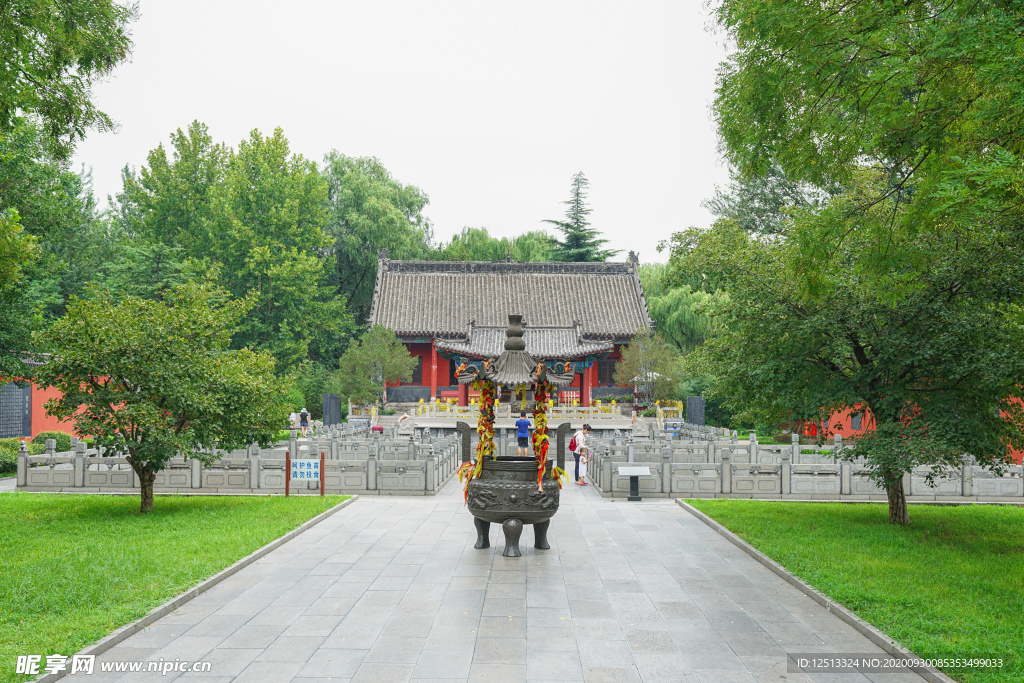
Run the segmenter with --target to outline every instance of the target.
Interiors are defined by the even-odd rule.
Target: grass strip
[[[0,573],[0,681],[28,680],[14,673],[17,654],[61,654],[69,656],[115,630],[349,497],[345,496],[257,497],[157,496],[153,512],[140,515],[138,496],[115,496],[13,493],[0,493]]]
[[[971,670],[943,669],[949,676],[966,683],[1024,680],[1024,508],[1005,506],[910,506],[911,525],[904,527],[889,524],[886,504],[805,503],[715,499],[686,501],[723,525],[797,576],[924,658],[941,658],[998,655],[1010,658],[1009,666],[1001,670]]]

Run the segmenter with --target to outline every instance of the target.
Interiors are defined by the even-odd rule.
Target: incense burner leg
[[[522,521],[516,519],[508,519],[501,525],[505,536],[505,547],[502,555],[505,557],[520,557],[521,553],[519,547],[519,542],[523,527]]]
[[[474,547],[477,549],[481,549],[490,547],[489,538],[489,529],[490,523],[477,517],[474,517],[474,522],[478,535],[476,543]]]
[[[540,549],[551,549],[547,541],[547,532],[550,525],[550,519],[534,524],[535,542],[535,548]]]

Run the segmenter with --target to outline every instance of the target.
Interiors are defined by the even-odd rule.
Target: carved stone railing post
[[[565,468],[566,452],[568,442],[566,438],[571,430],[571,425],[568,421],[558,426],[556,433],[556,457],[557,466],[564,471]]]
[[[26,443],[23,439],[19,445],[19,449],[17,459],[17,478],[16,485],[23,488],[27,483],[27,475],[29,468],[28,458],[29,454]]]
[[[436,488],[437,474],[436,469],[437,461],[434,455],[430,454],[425,461],[425,490],[433,492]]]
[[[781,455],[781,460],[780,475],[781,479],[780,486],[781,495],[788,495],[791,491],[791,476],[792,470],[791,468],[790,455],[784,452]]]
[[[85,456],[86,450],[86,443],[77,441],[73,444],[74,458],[74,478],[73,483],[74,487],[80,488],[84,486]]]
[[[254,491],[260,487],[259,479],[261,458],[259,452],[259,448],[258,444],[255,448],[255,454],[248,459],[249,479],[249,488]],[[323,476],[324,472],[320,474]]]
[[[672,479],[671,475],[672,463],[672,449],[670,445],[665,445],[662,449],[662,493],[671,494],[672,486]]]
[[[973,496],[973,486],[972,469],[973,457],[964,454],[961,459],[962,463],[961,470],[961,494],[964,496]]]
[[[461,462],[466,463],[471,462],[471,442],[472,428],[466,423],[461,421],[456,423],[456,428],[460,434],[461,446]]]

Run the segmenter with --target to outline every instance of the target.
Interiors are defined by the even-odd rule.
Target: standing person
[[[588,424],[584,424],[581,430],[575,433],[570,441],[570,449],[573,454],[575,461],[575,484],[585,486],[586,482],[581,479],[580,470],[580,463],[581,451],[586,448],[586,438],[592,427]]]
[[[579,452],[579,473],[580,481],[586,485],[585,481],[587,474],[587,465],[591,457],[591,450],[587,447],[583,447]]]
[[[526,412],[521,410],[520,417],[515,423],[517,429],[518,449],[518,456],[528,455],[529,451],[529,440],[531,425],[530,420],[526,418]]]
[[[309,414],[305,408],[303,408],[299,416],[300,420],[300,424],[302,436],[306,436],[308,431],[309,425]]]

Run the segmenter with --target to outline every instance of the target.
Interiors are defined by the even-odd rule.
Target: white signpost
[[[320,480],[320,459],[293,459],[291,462],[291,480]]]
[[[325,480],[321,475],[325,465],[325,453],[321,451],[319,459],[312,458],[306,459],[291,459],[290,453],[286,451],[286,464],[285,497],[290,495],[290,485],[292,480],[313,481],[319,481],[320,495],[325,496]]]

